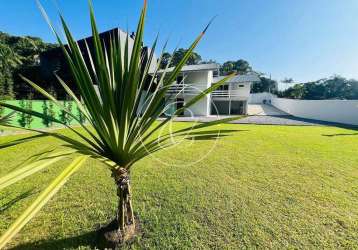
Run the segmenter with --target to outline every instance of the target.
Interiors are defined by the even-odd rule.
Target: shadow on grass
[[[35,190],[33,189],[32,189],[20,194],[14,198],[2,205],[1,205],[0,209],[0,213],[1,213],[9,209],[14,205],[21,200],[22,200],[36,193],[37,192],[32,192]]]
[[[337,134],[322,134],[322,136],[329,137],[344,136],[354,136],[358,135],[358,133],[341,133]]]
[[[9,171],[10,172],[14,171],[27,164],[29,164],[33,161],[37,161],[35,160],[38,159],[43,155],[53,152],[55,150],[48,150],[37,154],[35,154],[27,158],[22,162],[11,168]],[[46,159],[45,157],[44,159]]]
[[[3,149],[8,147],[15,146],[22,143],[25,143],[32,140],[43,137],[47,136],[48,135],[40,134],[38,135],[36,135],[24,138],[19,139],[12,141],[6,143],[0,144],[0,149]]]
[[[186,136],[189,136],[185,139],[190,140],[214,140],[229,136],[236,132],[241,132],[250,131],[248,130],[211,130],[209,131],[200,131],[187,134]]]
[[[96,245],[97,237],[97,231],[92,231],[94,232],[90,232],[80,235],[62,239],[49,239],[31,243],[27,243],[19,245],[9,249],[18,250],[23,250],[42,249],[46,250],[69,249],[78,249],[82,246],[90,247],[91,249],[95,249]]]
[[[227,136],[229,135],[215,134],[210,134],[206,135],[194,136],[186,138],[188,140],[204,141],[207,140],[214,140],[222,138]]]

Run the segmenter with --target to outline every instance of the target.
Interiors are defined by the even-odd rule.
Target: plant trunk
[[[135,220],[132,206],[131,193],[130,180],[130,176],[127,170],[121,167],[117,172],[114,173],[114,176],[117,187],[118,204],[117,217],[118,226],[118,230],[122,235],[124,242],[132,238],[135,233]]]
[[[101,229],[101,234],[102,236],[99,242],[100,246],[104,248],[117,249],[122,245],[127,242],[132,241],[135,237],[137,233],[135,219],[133,211],[131,197],[130,176],[128,171],[124,168],[121,168],[113,172],[112,175],[114,177],[117,188],[118,203],[118,207],[116,217],[113,221],[104,228]]]

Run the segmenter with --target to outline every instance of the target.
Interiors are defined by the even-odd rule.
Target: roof
[[[205,71],[216,70],[220,68],[219,64],[214,63],[212,64],[206,64],[190,65],[186,65],[182,67],[181,72],[185,72],[200,71]],[[158,73],[168,72],[172,72],[175,68],[176,67],[169,67],[171,68],[160,70],[159,69]]]
[[[227,81],[229,83],[239,83],[252,82],[256,82],[260,81],[260,79],[256,73],[246,73],[248,74],[240,75],[236,75],[236,76],[232,78]],[[217,82],[226,77],[224,76],[220,76],[218,77],[214,77],[213,82]]]
[[[111,37],[121,36],[120,37],[120,38],[123,43],[126,39],[127,33],[122,30],[122,29],[118,28],[114,28],[100,33],[99,34],[100,39],[104,41],[108,49]],[[93,47],[93,36],[89,36],[76,41],[81,50],[86,52],[87,54],[87,49],[86,44],[87,42],[88,47],[91,48]],[[62,47],[58,46],[57,47],[44,51],[41,54],[42,57],[61,56],[62,58],[63,54]],[[134,42],[133,36],[131,34],[129,37],[130,48]],[[68,44],[65,44],[65,47],[68,48]]]

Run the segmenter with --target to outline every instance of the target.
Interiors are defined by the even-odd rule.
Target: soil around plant
[[[121,248],[126,245],[131,245],[137,237],[142,236],[143,232],[141,228],[141,224],[138,216],[135,216],[135,227],[131,228],[131,226],[128,227],[128,230],[124,234],[118,230],[118,221],[115,219],[105,226],[101,227],[97,230],[97,242],[96,246],[98,249],[117,250]]]

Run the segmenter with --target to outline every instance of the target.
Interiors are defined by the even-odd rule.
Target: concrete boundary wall
[[[259,93],[250,95],[249,103],[254,104],[262,104],[265,99],[268,105],[269,104],[291,115],[298,117],[317,120],[346,124],[351,125],[358,125],[358,100],[299,100],[293,99],[279,98],[272,94],[266,92],[264,93]]]
[[[294,116],[299,117],[318,120],[332,122],[354,125],[358,125],[358,100],[299,100],[279,98],[274,97],[271,101],[271,104],[275,107],[285,112]]]
[[[254,93],[250,94],[248,102],[250,104],[263,104],[265,100],[269,103],[270,100],[273,100],[271,99],[276,97],[270,93],[266,92],[262,92],[264,93]]]

